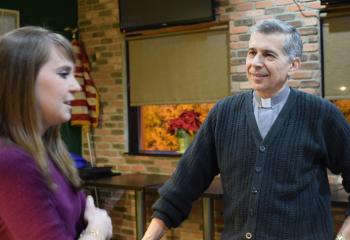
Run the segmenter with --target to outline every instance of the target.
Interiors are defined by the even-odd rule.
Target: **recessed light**
[[[343,86],[339,87],[339,90],[342,91],[346,91],[347,87],[346,89],[346,86]]]

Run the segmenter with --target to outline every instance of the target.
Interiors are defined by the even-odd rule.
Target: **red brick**
[[[249,2],[247,3],[241,3],[236,5],[235,7],[235,11],[243,11],[252,10],[254,8],[254,4],[253,3],[249,3]]]
[[[311,17],[307,18],[304,18],[304,25],[307,26],[316,26],[318,24],[319,20],[315,17]]]
[[[256,1],[255,6],[257,9],[261,8],[265,8],[263,9],[274,6],[275,2],[273,1],[259,1],[261,2],[257,2]]]
[[[319,88],[320,86],[320,82],[314,80],[310,80],[308,81],[301,81],[301,83],[300,87],[303,88]]]
[[[134,172],[144,172],[145,170],[145,166],[141,165],[134,165],[136,166],[131,166],[131,171]]]
[[[307,43],[309,44],[304,44],[303,49],[304,52],[311,52],[318,51],[319,49],[319,44],[317,43],[309,43],[311,44]]]
[[[242,65],[238,66],[231,66],[230,71],[232,73],[244,73],[246,69],[245,66],[246,65]]]
[[[315,70],[320,69],[320,63],[318,62],[311,62],[309,61],[305,63],[302,63],[301,68],[304,70]]]
[[[111,145],[106,143],[97,143],[95,144],[96,148],[101,149],[107,149],[111,147]]]
[[[127,165],[119,164],[117,167],[118,170],[123,172],[127,172],[130,171],[131,168],[130,165]]]
[[[231,27],[230,28],[230,32],[229,30],[230,34],[232,34],[244,33],[248,32],[249,28],[247,26],[233,27],[235,26]]]
[[[313,95],[320,95],[320,91],[319,89],[311,88],[303,88],[305,89],[301,88],[300,89],[300,90]]]
[[[215,10],[215,14],[222,14],[226,12],[224,7],[217,7]]]
[[[277,0],[274,2],[278,5],[283,5],[294,4],[294,1],[292,0]]]
[[[303,36],[308,35],[313,35],[317,34],[318,30],[316,27],[309,27],[305,28],[300,28],[298,29],[300,34]]]
[[[306,2],[306,6],[310,8],[319,9],[323,8],[323,5],[322,7],[319,1],[312,1],[307,3]]]
[[[318,11],[316,10],[306,10],[301,11],[304,13],[302,15],[300,12],[296,13],[298,17],[302,19],[306,19],[312,17],[317,17],[318,15]]]
[[[261,9],[257,9],[259,10],[252,10],[245,12],[246,16],[249,17],[263,16],[265,12],[265,10]]]
[[[286,11],[285,10],[283,7],[274,7],[272,8],[266,8],[265,11],[265,15],[271,15],[280,14]]]
[[[247,81],[248,82],[244,82],[240,83],[240,89],[242,90],[246,90],[251,89],[251,86],[249,82]]]
[[[258,23],[264,20],[271,19],[274,17],[272,16],[267,16],[266,15],[262,16],[256,17],[256,23]]]
[[[288,80],[288,85],[291,87],[295,88],[299,88],[300,86],[300,80]]]
[[[244,0],[229,0],[229,2],[235,4],[243,3],[246,1]]]
[[[243,17],[244,17],[244,13],[242,12],[232,12],[234,13],[230,13],[229,19],[231,20],[235,20],[240,19]]]
[[[231,80],[230,87],[231,91],[235,92],[239,92],[241,90],[240,87],[240,83],[238,82],[232,82]]]
[[[110,134],[110,130],[106,129],[97,128],[95,131],[96,134],[105,135],[106,135]]]
[[[308,36],[307,39],[307,43],[316,43],[320,40],[319,39],[318,35],[311,35],[313,36]]]
[[[239,35],[230,35],[229,39],[230,37],[230,42],[238,42],[239,40]]]
[[[243,49],[248,48],[248,42],[233,42],[235,43],[230,43],[230,48],[233,49]]]
[[[228,22],[230,20],[230,16],[227,14],[225,15],[221,15],[218,17],[218,21],[221,22]]]
[[[295,12],[300,11],[298,6],[296,5],[291,5],[287,7],[287,12]],[[301,10],[305,10],[305,7],[301,5],[299,5]]]
[[[312,78],[312,71],[298,71],[293,73],[292,72],[291,77],[294,79],[308,79]]]

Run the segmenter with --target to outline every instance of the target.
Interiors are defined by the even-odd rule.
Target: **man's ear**
[[[292,60],[289,71],[291,73],[296,71],[300,68],[301,64],[301,59],[298,57],[296,57]]]

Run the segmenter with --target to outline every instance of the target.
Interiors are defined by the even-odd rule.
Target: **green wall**
[[[46,27],[56,32],[58,32],[64,35],[69,39],[71,38],[71,34],[64,31],[64,28],[69,27],[73,28],[77,26],[77,0],[56,0],[52,1],[44,0],[0,0],[0,8],[7,9],[16,10],[20,12],[20,26],[34,25]],[[81,155],[81,128],[71,126],[68,122],[62,126],[62,136],[70,151]]]
[[[73,27],[77,26],[77,0],[56,0],[52,1],[44,0],[0,0],[0,8],[16,10],[20,11],[20,26],[33,25],[37,25],[47,27],[57,32],[64,34],[68,37],[66,33],[64,32],[64,28],[69,26]]]

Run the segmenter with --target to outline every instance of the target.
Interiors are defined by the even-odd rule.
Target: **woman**
[[[105,211],[95,207],[91,196],[86,198],[80,189],[80,180],[67,151],[60,137],[59,128],[60,124],[69,120],[71,116],[71,108],[70,103],[73,99],[73,93],[81,89],[74,76],[74,64],[75,60],[71,45],[65,38],[60,35],[39,27],[23,27],[3,35],[0,39],[0,208],[0,235],[2,240],[28,240],[55,239],[59,240],[82,239],[109,239],[112,235],[112,227],[110,218]]]

